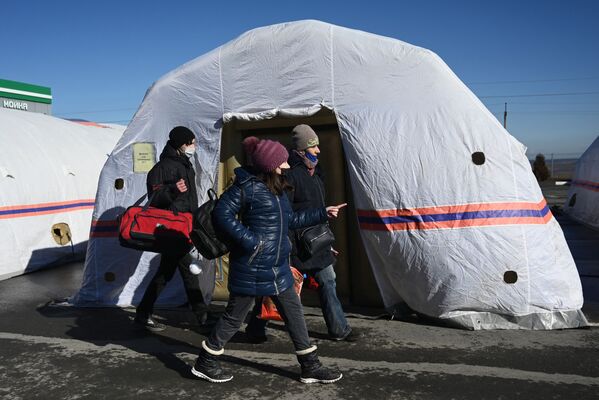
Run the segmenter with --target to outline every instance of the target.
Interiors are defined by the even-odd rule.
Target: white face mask
[[[189,146],[185,148],[185,153],[189,158],[193,157],[194,154],[196,149],[195,150],[195,146]]]

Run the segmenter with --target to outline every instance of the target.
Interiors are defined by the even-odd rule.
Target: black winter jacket
[[[294,282],[289,263],[289,256],[291,248],[287,234],[289,228],[295,229],[324,222],[328,219],[325,207],[305,210],[301,212],[293,212],[286,195],[276,196],[254,175],[244,168],[236,168],[235,173],[236,177],[233,185],[222,194],[212,214],[214,226],[230,243],[228,288],[231,293],[253,296],[276,295],[290,288]],[[241,211],[241,222],[236,216]]]
[[[320,165],[317,164],[314,175],[311,176],[306,165],[300,156],[295,151],[290,151],[289,162],[291,168],[286,175],[288,182],[295,188],[288,196],[294,211],[298,211],[310,208],[322,207],[326,207],[325,198],[324,179]],[[335,258],[331,251],[326,249],[316,254],[311,257],[307,257],[297,250],[299,248],[298,231],[290,231],[290,235],[293,245],[291,260],[292,265],[302,271],[315,270],[320,270],[335,263]]]
[[[198,208],[198,199],[195,178],[195,172],[187,156],[178,154],[177,150],[168,143],[160,155],[160,161],[148,172],[147,179],[147,184],[148,196],[151,196],[154,191],[157,191],[152,200],[151,206],[163,209],[168,209],[181,212],[192,212]],[[179,179],[183,179],[188,189],[187,191],[182,193],[177,189],[176,184]]]

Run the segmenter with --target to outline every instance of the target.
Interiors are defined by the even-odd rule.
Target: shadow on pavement
[[[199,343],[209,334],[211,327],[216,321],[223,310],[213,310],[207,326],[202,327],[190,325],[186,320],[194,315],[185,308],[181,309],[157,310],[155,314],[159,321],[167,325],[165,332],[151,333],[133,323],[134,314],[133,309],[129,310],[118,308],[79,308],[57,304],[50,302],[37,308],[38,313],[47,318],[60,319],[65,319],[64,326],[68,329],[63,333],[71,338],[93,344],[100,347],[110,345],[122,346],[137,353],[153,356],[167,368],[176,372],[183,378],[197,380],[190,372],[192,366],[177,356],[177,353],[187,353],[196,354],[199,347],[190,340]],[[289,378],[296,379],[296,374],[267,364],[262,364],[227,355],[223,357],[221,361]],[[248,343],[243,333],[239,332],[231,342]],[[192,329],[194,333],[186,332]]]

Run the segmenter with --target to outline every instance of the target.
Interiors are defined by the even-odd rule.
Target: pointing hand
[[[334,206],[330,206],[326,207],[327,214],[330,219],[337,218],[338,216],[339,211],[344,207],[347,206],[347,203],[345,203],[338,205]]]

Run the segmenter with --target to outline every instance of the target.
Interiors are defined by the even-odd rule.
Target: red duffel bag
[[[151,197],[145,206],[140,206],[147,195],[143,195],[134,205],[130,207],[120,216],[119,227],[119,239],[121,246],[146,251],[161,253],[166,251],[173,252],[185,252],[191,250],[192,244],[189,235],[192,228],[192,214],[150,207]]]

